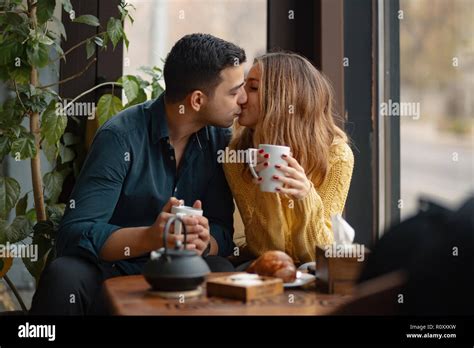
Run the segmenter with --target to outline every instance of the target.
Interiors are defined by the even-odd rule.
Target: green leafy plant
[[[97,17],[87,14],[76,17],[70,0],[2,0],[0,6],[0,80],[4,81],[9,89],[9,97],[0,107],[0,163],[6,156],[10,156],[16,161],[30,160],[31,164],[31,177],[33,190],[20,197],[21,187],[16,178],[0,176],[0,244],[11,243],[25,243],[31,236],[31,243],[38,246],[38,260],[34,262],[27,258],[22,259],[26,267],[37,281],[46,263],[54,258],[54,244],[57,227],[64,212],[65,204],[58,202],[65,177],[72,171],[75,154],[72,148],[79,140],[74,134],[65,131],[68,123],[72,118],[65,112],[75,101],[94,90],[97,86],[85,91],[71,101],[65,100],[54,91],[53,87],[79,77],[95,62],[94,51],[105,49],[111,44],[114,49],[122,39],[128,49],[128,41],[123,28],[123,22],[127,20],[134,21],[129,12],[132,6],[124,2],[119,5],[120,18],[109,17],[106,28],[102,28]],[[39,85],[38,69],[51,65],[61,59],[66,60],[68,54],[79,47],[85,47],[88,61],[80,73],[49,85]],[[61,48],[61,41],[66,40],[66,32],[60,19],[53,16],[56,4],[60,5],[67,14],[66,18],[77,24],[79,31],[81,24],[96,27],[98,33],[76,44],[65,52]],[[110,83],[124,86],[127,97],[135,97],[130,103],[136,103],[143,98],[145,83],[132,77],[124,77],[119,81]],[[99,101],[100,120],[105,120],[124,107],[116,96],[103,96]],[[45,154],[53,169],[47,173],[41,173],[40,152]],[[12,263],[0,258],[0,274],[4,275],[9,270],[4,268]],[[15,213],[13,221],[8,223],[9,214],[13,209]],[[29,199],[33,199],[34,208],[27,210]],[[65,109],[58,108],[58,103],[68,103]],[[26,118],[29,122],[29,127],[23,126]]]
[[[117,82],[104,83],[103,85],[111,84],[112,87],[117,85],[123,88],[126,101],[123,103],[121,99],[114,95],[113,90],[111,94],[103,94],[98,101],[96,114],[100,125],[104,123],[118,112],[129,107],[143,102],[149,99],[154,99],[160,95],[163,91],[160,81],[162,78],[162,70],[156,66],[152,68],[146,67],[141,67],[140,71],[147,75],[151,82],[138,75],[125,75],[118,79]]]

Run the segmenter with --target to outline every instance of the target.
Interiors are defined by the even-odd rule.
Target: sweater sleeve
[[[335,214],[342,214],[343,212],[350,185],[354,163],[353,153],[348,145],[344,143],[343,146],[339,145],[333,150],[334,154],[331,159],[329,169],[325,179],[318,189],[313,184],[309,193],[304,199],[294,202],[294,209],[288,213],[294,215],[292,220],[294,224],[291,230],[294,253],[301,262],[308,262],[314,260],[315,254],[315,246],[321,246],[328,245],[333,243],[333,233],[331,227],[331,216]]]

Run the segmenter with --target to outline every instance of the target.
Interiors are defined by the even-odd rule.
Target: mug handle
[[[187,214],[183,213],[177,213],[174,215],[180,219],[176,219],[174,225],[174,234],[176,235],[180,235],[182,231],[182,224],[181,219]]]
[[[256,159],[258,149],[253,148],[249,148],[248,150],[249,158],[248,164],[251,173],[254,178],[258,179],[259,177],[255,170],[257,160]]]

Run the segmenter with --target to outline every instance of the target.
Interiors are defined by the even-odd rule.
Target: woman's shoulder
[[[354,158],[353,153],[350,146],[349,145],[344,139],[337,137],[339,138],[335,138],[330,148],[330,163],[341,162],[339,161],[352,163],[354,162]]]

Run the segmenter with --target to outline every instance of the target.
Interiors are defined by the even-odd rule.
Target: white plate
[[[284,283],[284,287],[286,288],[299,287],[303,285],[307,284],[315,280],[315,276],[310,274],[297,271],[297,277],[295,281],[291,283]]]

